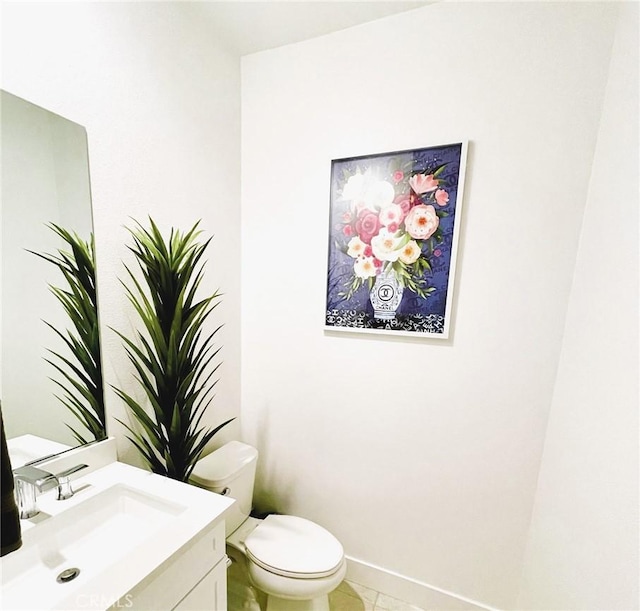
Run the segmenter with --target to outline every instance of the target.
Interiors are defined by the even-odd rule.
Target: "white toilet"
[[[250,516],[258,452],[252,446],[233,440],[200,460],[194,469],[191,478],[192,483],[217,493],[227,495],[236,500],[225,517],[228,555],[233,559],[244,561],[251,581],[260,592],[266,594],[266,611],[329,611],[328,594],[340,584],[346,574],[346,563],[342,546],[334,536],[322,527],[306,519],[288,515],[269,515],[263,521]],[[264,597],[257,593],[256,602]]]

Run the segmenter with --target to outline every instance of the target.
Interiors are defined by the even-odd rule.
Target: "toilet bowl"
[[[338,586],[345,576],[346,566],[343,548],[337,539],[322,527],[307,519],[289,515],[269,515],[262,520],[250,516],[258,452],[254,447],[233,440],[200,460],[192,472],[191,483],[237,500],[225,516],[227,544],[232,560],[244,562],[249,580],[258,591],[255,601],[266,598],[266,611],[329,611],[328,594]]]

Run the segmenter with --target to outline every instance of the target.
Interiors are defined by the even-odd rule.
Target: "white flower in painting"
[[[376,276],[376,268],[373,257],[366,257],[362,256],[357,258],[354,264],[354,272],[357,277],[364,279]]]
[[[389,261],[393,262],[397,261],[401,253],[401,238],[397,238],[385,228],[381,228],[378,235],[372,238],[371,243],[374,256],[381,261]]]
[[[365,176],[358,173],[350,176],[344,187],[342,193],[342,198],[346,200],[354,200],[359,201],[363,199],[365,188]]]
[[[412,264],[419,258],[421,254],[421,250],[416,241],[411,239],[401,250],[399,257],[400,261],[408,265]]]
[[[403,212],[401,206],[397,204],[393,203],[386,206],[380,211],[379,218],[381,224],[387,227],[391,225],[399,225],[402,219]]]
[[[378,210],[392,203],[395,196],[394,188],[389,182],[377,179],[371,171],[367,170],[364,174],[358,172],[354,175],[350,176],[343,188],[341,196],[343,200],[350,201],[353,209],[360,210],[364,208],[368,208],[372,210]]]
[[[361,240],[358,236],[354,236],[348,243],[348,248],[347,253],[350,257],[355,258],[364,255],[365,248],[367,247],[367,244]]]
[[[367,208],[374,210],[378,210],[386,207],[393,203],[395,195],[394,187],[389,182],[380,180],[374,180],[367,189],[364,198],[365,203]]]

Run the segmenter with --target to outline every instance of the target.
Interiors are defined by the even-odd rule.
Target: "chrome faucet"
[[[57,474],[53,474],[33,466],[27,465],[18,468],[13,471],[15,486],[15,493],[21,520],[33,517],[39,513],[36,500],[38,492],[42,493],[57,487],[58,491],[57,500],[64,500],[72,497],[74,492],[71,486],[70,475],[88,467],[86,464],[79,464]]]

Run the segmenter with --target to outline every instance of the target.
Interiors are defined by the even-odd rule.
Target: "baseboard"
[[[429,611],[499,611],[495,608],[428,584],[351,557],[347,556],[347,572],[346,579]]]

